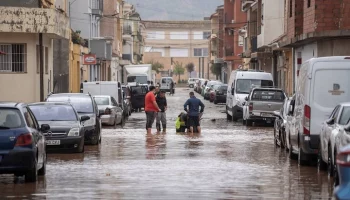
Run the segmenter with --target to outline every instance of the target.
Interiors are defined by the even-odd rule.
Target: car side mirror
[[[329,125],[333,125],[335,121],[335,119],[333,118],[326,120],[326,123]]]
[[[80,121],[83,122],[84,122],[90,119],[90,117],[88,116],[82,116]]]
[[[40,128],[41,131],[44,132],[49,131],[50,130],[50,126],[47,124],[42,124]]]

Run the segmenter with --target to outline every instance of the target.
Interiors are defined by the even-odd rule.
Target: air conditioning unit
[[[232,24],[235,23],[235,20],[232,20],[231,22]]]

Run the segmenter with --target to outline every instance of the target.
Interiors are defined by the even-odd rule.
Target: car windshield
[[[162,83],[166,83],[165,84],[173,82],[172,81],[172,79],[168,78],[164,78],[163,80],[162,78]]]
[[[341,116],[339,122],[340,125],[345,125],[349,122],[350,118],[350,106],[345,107],[343,108]]]
[[[239,79],[237,80],[236,89],[236,93],[241,94],[249,94],[252,88],[261,87],[269,87],[273,86],[273,81],[269,80],[265,80],[249,79]]]
[[[30,108],[38,121],[78,121],[78,119],[74,110],[71,106],[63,105],[32,105],[34,106],[30,106]]]
[[[2,129],[21,128],[25,126],[25,124],[22,117],[21,118],[21,113],[18,109],[12,108],[0,108],[0,130]],[[1,135],[1,130],[0,133]]]
[[[251,98],[252,100],[265,101],[273,101],[284,102],[285,96],[283,92],[282,91],[272,90],[254,90],[254,91]]]
[[[95,101],[97,105],[109,105],[110,103],[109,97],[94,97]]]
[[[94,113],[94,111],[92,101],[88,96],[53,96],[48,98],[48,101],[53,102],[70,102],[77,111],[79,113]]]
[[[145,76],[128,76],[127,78],[127,82],[136,82],[142,84],[147,84],[147,77]]]

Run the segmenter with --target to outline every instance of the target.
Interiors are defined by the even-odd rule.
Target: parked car
[[[187,87],[194,88],[195,83],[198,79],[199,81],[199,78],[189,78],[188,81],[187,85],[189,86]]]
[[[339,152],[336,157],[337,157],[336,161],[337,165],[339,180],[339,185],[335,188],[334,193],[335,199],[340,200],[346,200],[350,199],[349,184],[350,186],[350,145],[347,145],[338,150],[340,151]]]
[[[350,118],[350,103],[341,103],[335,107],[328,119],[323,122],[321,127],[319,147],[318,160],[317,159],[318,168],[322,170],[327,169],[330,176],[336,175],[335,160],[336,151],[335,139],[341,128],[344,130],[344,127],[348,122]]]
[[[214,104],[222,103],[226,103],[227,87],[228,87],[227,84],[221,84],[219,85],[215,85],[213,89],[210,93],[210,102],[214,102]]]
[[[132,111],[131,101],[130,100],[131,96],[129,87],[125,86],[127,85],[122,85],[123,98],[124,102],[124,108],[126,108],[122,111],[124,111],[124,116],[127,117],[131,115]]]
[[[271,73],[263,72],[265,71],[243,70],[235,70],[231,72],[230,78],[228,84],[227,98],[226,103],[226,107],[227,119],[231,119],[236,122],[237,120],[243,118],[243,102],[245,102],[245,99],[249,94],[252,88],[257,87],[270,87],[274,86],[273,78]]]
[[[197,79],[196,81],[195,79],[194,87],[194,91],[198,93],[199,91],[200,86],[201,84],[201,80],[203,79]]]
[[[287,118],[289,110],[289,106],[290,104],[291,98],[286,98],[282,107],[280,110],[274,111],[274,113],[276,117],[274,125],[274,142],[276,146],[280,146],[281,148],[285,148],[286,146],[286,134]]]
[[[275,118],[274,111],[282,109],[286,95],[283,90],[275,88],[255,88],[251,90],[249,95],[245,98],[246,102],[243,103],[243,124],[246,124],[247,126],[251,126],[253,122],[262,121],[266,123],[270,123],[274,122]]]
[[[50,102],[69,102],[74,107],[78,114],[80,118],[83,116],[88,116],[91,118],[83,123],[85,130],[84,137],[85,139],[85,143],[90,143],[95,146],[101,142],[101,132],[102,128],[100,115],[105,113],[103,112],[99,112],[98,108],[94,99],[90,94],[72,93],[61,93],[59,94],[50,94],[45,101]]]
[[[49,131],[50,127],[47,123],[40,126],[31,110],[27,105],[20,103],[0,103],[0,174],[13,174],[16,176],[25,176],[25,181],[30,182],[35,182],[39,176],[45,175],[47,158],[46,153],[46,141],[43,132]]]
[[[66,102],[42,102],[28,105],[31,110],[38,121],[39,125],[44,124],[49,124],[51,129],[44,133],[45,139],[46,137],[47,150],[72,150],[76,152],[80,153],[84,152],[84,135],[85,129],[82,123],[90,119],[90,116],[83,116],[79,117],[78,114],[72,105]]]
[[[295,110],[290,128],[290,149],[292,150],[292,154],[298,155],[298,162],[301,166],[309,163],[310,159],[318,154],[320,134],[321,130],[322,122],[326,120],[331,112],[338,103],[349,101],[350,97],[349,77],[350,69],[350,60],[348,57],[337,56],[333,57],[327,57],[313,58],[307,61],[301,66],[298,79],[296,85],[296,91]]]
[[[104,124],[114,126],[115,129],[117,125],[121,125],[122,128],[125,124],[125,116],[123,115],[123,111],[114,98],[110,96],[106,95],[97,95],[93,97],[98,107],[99,113],[103,113],[101,115],[101,123]]]
[[[209,95],[210,91],[213,87],[215,85],[219,85],[223,84],[219,81],[209,81],[206,86],[204,90],[204,98],[205,100],[209,100]]]

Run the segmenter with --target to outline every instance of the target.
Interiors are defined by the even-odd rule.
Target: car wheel
[[[123,117],[120,124],[121,128],[124,128],[125,124],[125,119]]]
[[[319,143],[318,153],[317,160],[317,166],[318,170],[326,170],[327,168],[327,163],[323,161],[322,154],[321,143]]]
[[[331,150],[332,149],[328,148],[328,164],[327,171],[329,176],[332,177],[334,172],[333,173],[334,169],[334,166],[332,161],[332,157],[331,154],[332,156]]]
[[[226,110],[227,120],[231,120],[232,118],[227,112]]]
[[[296,154],[293,153],[293,148],[291,143],[291,139],[289,137],[289,158],[293,160],[296,160],[297,158]]]
[[[37,162],[35,161],[34,167],[28,171],[25,175],[25,181],[28,182],[36,182],[38,177]]]
[[[248,126],[252,126],[253,125],[253,121],[249,119],[246,120],[246,125]]]
[[[38,175],[40,176],[44,176],[46,173],[46,167],[47,159],[47,155],[45,152],[43,164],[42,168],[38,171]]]
[[[275,147],[278,147],[278,144],[276,132],[276,128],[274,128],[274,141]]]
[[[339,181],[338,170],[336,162],[335,163],[333,167],[333,172],[334,186],[335,187],[339,185]],[[335,150],[334,157],[335,158],[336,156],[336,152]]]
[[[307,156],[300,147],[299,149],[298,158],[298,163],[300,166],[304,166],[308,164],[308,161]]]
[[[96,135],[92,136],[91,140],[91,144],[93,145],[97,145],[100,141],[100,134],[101,134],[99,130]]]
[[[284,140],[283,137],[282,132],[283,131],[279,130],[279,134],[280,144],[280,148],[284,149],[285,148],[283,140]]]
[[[83,140],[80,145],[77,151],[77,153],[83,153],[85,148],[84,140]]]
[[[287,149],[286,135],[284,128],[283,127],[281,132],[282,136],[282,140],[283,146],[287,151],[288,147]]]

